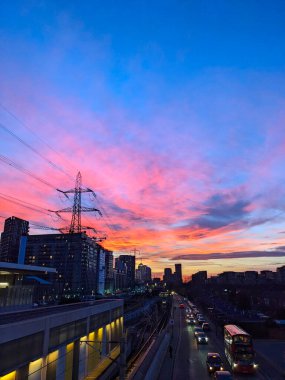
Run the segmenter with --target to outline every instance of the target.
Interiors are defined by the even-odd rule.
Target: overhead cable
[[[21,165],[13,161],[9,158],[5,156],[0,154],[0,161],[1,161],[6,164],[29,176],[46,185],[47,186],[51,187],[51,188],[56,190],[59,191],[56,187],[45,180],[32,173],[32,172],[27,169],[26,169]]]
[[[0,103],[0,107],[6,112],[14,119],[26,129],[34,136],[45,145],[58,156],[64,159],[68,163],[70,167],[77,171],[78,169],[68,160],[59,152],[55,149],[46,141],[36,133],[14,113],[7,108],[4,104]],[[61,167],[53,163],[52,164],[53,166],[58,168],[59,170],[63,172],[69,177],[74,180],[74,176],[73,176],[67,171],[66,171]],[[51,162],[53,162],[52,161],[46,158],[44,159]],[[35,149],[32,150],[35,151]]]

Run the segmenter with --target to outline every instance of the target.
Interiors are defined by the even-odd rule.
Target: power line
[[[46,157],[41,153],[17,135],[7,127],[0,123],[0,128],[1,128],[16,139],[17,140],[33,152],[45,161],[54,168],[58,170],[66,175],[70,178],[73,179],[73,177],[63,169],[59,166]]]
[[[112,235],[114,236],[113,230],[114,231],[116,230],[108,223],[107,218],[113,225],[113,223],[106,211],[104,207],[103,206],[101,200],[100,203],[97,194],[94,193],[93,195],[98,204],[102,211],[102,218],[103,216],[105,226],[110,230],[111,234]]]
[[[74,177],[72,176],[60,166],[55,163],[51,160],[46,157],[31,145],[24,140],[6,126],[0,123],[0,128],[2,128],[5,132],[9,134],[17,140],[48,163],[49,165],[67,175],[69,178],[73,179]],[[14,162],[6,156],[0,155],[0,160],[5,163],[26,174],[46,185],[64,194],[68,198],[67,193],[55,188],[52,184],[34,174],[20,165]],[[43,143],[51,150],[59,156],[63,157],[67,161],[65,157],[55,150],[52,146],[39,136],[25,123],[14,113],[10,111],[7,107],[0,103],[0,107],[8,114],[13,118],[38,139]],[[102,216],[104,220],[103,222],[107,228],[108,228],[112,235],[115,230],[112,225],[113,223],[109,216],[103,207],[102,203],[100,201],[100,206],[103,211]],[[93,191],[89,191],[93,193],[95,199],[99,202],[98,198],[96,198],[96,195]],[[75,168],[70,161],[67,162]],[[88,191],[91,189],[87,189]]]
[[[14,113],[1,103],[0,102],[0,107],[13,118],[26,129],[40,141],[44,144],[52,151],[58,156],[63,158],[64,160],[68,162],[70,166],[72,166],[76,171],[77,169],[77,168],[59,152],[53,148],[50,144],[41,137],[34,132],[32,128],[31,128],[24,122]],[[74,179],[74,178],[70,173],[66,172],[65,172],[70,178]]]
[[[1,161],[6,164],[29,176],[46,185],[47,186],[51,187],[52,189],[59,190],[56,187],[45,180],[32,173],[32,172],[27,169],[26,169],[21,165],[13,161],[9,158],[1,154],[0,155],[0,161]]]
[[[12,203],[31,210],[34,211],[45,214],[45,215],[52,216],[53,211],[51,210],[46,209],[36,205],[29,202],[26,202],[15,197],[6,195],[7,194],[0,193],[0,198]],[[59,214],[55,214],[60,218],[63,219]]]

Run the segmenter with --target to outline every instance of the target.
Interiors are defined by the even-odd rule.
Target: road
[[[216,334],[215,328],[207,334],[209,338],[208,344],[198,346],[194,337],[194,326],[188,326],[185,321],[185,310],[178,307],[180,302],[178,296],[175,296],[174,303],[174,316],[173,314],[174,323],[172,343],[173,351],[173,356],[171,360],[169,353],[164,361],[160,374],[159,380],[194,380],[196,379],[201,380],[210,378],[207,372],[206,363],[207,352],[218,352],[222,357],[226,370],[230,370],[229,366],[225,357],[223,343],[221,337],[217,337]],[[258,379],[259,380],[279,380],[283,379],[277,372],[275,373],[272,368],[267,368],[267,363],[260,363],[260,368],[256,375],[235,375],[232,377],[236,380]]]

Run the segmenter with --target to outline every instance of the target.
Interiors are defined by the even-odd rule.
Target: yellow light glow
[[[35,372],[40,370],[42,366],[42,358],[38,359],[34,361],[29,363],[29,374],[31,374]]]
[[[98,329],[98,339],[99,341],[102,340],[103,336],[103,328],[102,327]]]
[[[88,336],[84,336],[80,338],[80,342],[83,342],[88,340],[87,337]]]
[[[58,351],[59,350],[55,351],[49,354],[48,357],[48,363],[50,363],[56,360],[57,360],[58,356]]]
[[[16,371],[12,371],[14,372],[11,372],[8,374],[0,377],[0,380],[15,380],[16,376]]]
[[[67,345],[66,344],[66,348],[67,352],[69,352],[73,349],[74,343],[73,342],[71,343]]]

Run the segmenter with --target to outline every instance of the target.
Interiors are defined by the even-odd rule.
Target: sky
[[[182,263],[184,275],[189,276],[199,270],[206,270],[212,275],[228,270],[238,271],[272,269],[285,264],[285,55],[285,1],[178,0],[34,1],[14,1],[1,3],[0,27],[0,229],[5,218],[14,215],[37,224],[58,228],[70,225],[71,214],[62,213],[63,221],[53,211],[72,206],[72,196],[67,199],[59,190],[73,189],[78,171],[82,173],[83,185],[96,191],[96,199],[87,193],[82,195],[83,206],[101,208],[103,219],[94,212],[82,214],[82,224],[95,227],[100,235],[109,235],[103,244],[117,255],[138,249],[137,257],[159,274],[176,263]],[[44,233],[32,227],[30,233]]]

